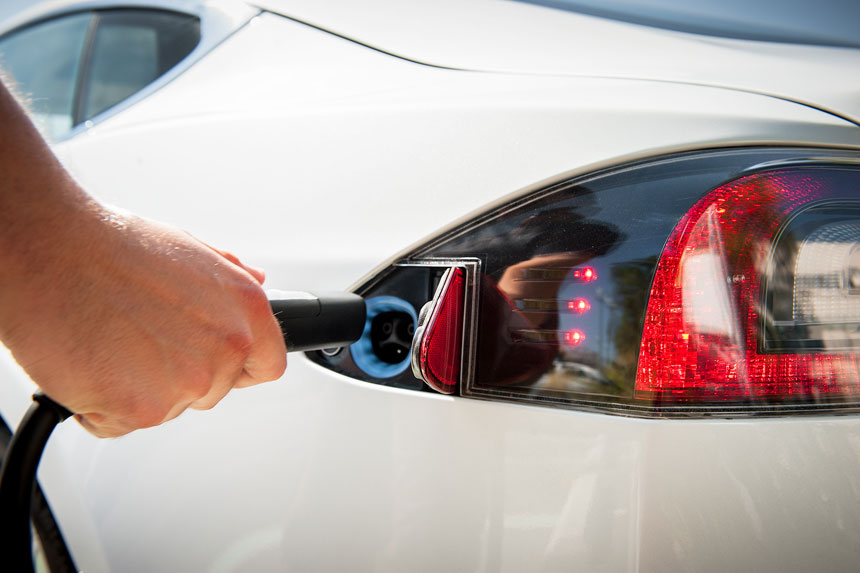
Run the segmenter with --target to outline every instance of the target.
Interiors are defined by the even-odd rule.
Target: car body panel
[[[507,571],[774,570],[851,569],[860,557],[860,483],[860,420],[853,416],[715,420],[650,420],[469,399],[382,387],[336,374],[293,354],[284,380],[230,393],[212,412],[189,412],[163,426],[112,440],[97,440],[73,423],[62,424],[50,441],[39,476],[79,568],[88,571]],[[394,57],[271,13],[258,16],[157,92],[54,147],[84,186],[106,201],[178,225],[267,269],[270,285],[288,289],[343,288],[380,261],[468,211],[572,174],[676,151],[754,145],[860,147],[859,127],[827,113],[771,97],[728,89],[648,80],[540,76],[438,69]],[[0,357],[0,413],[13,426],[22,415],[34,386],[4,352]]]
[[[109,441],[97,441],[73,423],[62,426],[52,439],[39,475],[79,566],[88,571],[192,570],[197,571],[353,570],[358,571],[555,571],[573,568],[613,571],[774,569],[788,571],[843,570],[858,558],[858,478],[860,467],[859,421],[854,417],[803,419],[656,421],[460,399],[370,385],[333,375],[301,357],[291,357],[288,379],[232,394],[213,412],[190,412],[160,428]]]
[[[850,71],[860,69],[860,50],[718,38],[660,29],[511,1],[479,0],[441,0],[434,2],[390,2],[386,0],[316,2],[312,0],[255,0],[256,5],[320,27],[401,57],[441,67],[527,74],[570,75],[648,79],[724,87],[782,97],[860,121],[860,75]]]
[[[205,240],[231,248],[268,269],[271,283],[284,288],[344,288],[383,260],[449,222],[509,194],[553,178],[635,158],[690,149],[759,144],[858,145],[857,127],[836,117],[780,100],[722,89],[612,79],[526,77],[442,70],[403,61],[271,14],[256,18],[202,61],[162,90],[80,137],[57,146],[57,152],[84,185],[104,200],[184,227]],[[290,266],[283,264],[289,245],[303,245],[298,252],[289,254]],[[387,222],[368,233],[367,223],[381,217]],[[222,213],[230,213],[240,224],[226,225]],[[339,229],[336,235],[319,229]]]

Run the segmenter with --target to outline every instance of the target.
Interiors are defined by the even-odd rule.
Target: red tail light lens
[[[661,401],[738,401],[860,396],[857,332],[860,323],[860,293],[851,282],[860,245],[860,214],[853,202],[860,198],[860,182],[855,173],[809,169],[756,174],[720,187],[698,202],[676,226],[660,259],[650,294],[641,345],[635,397]],[[777,344],[785,339],[795,340],[794,346]]]
[[[451,268],[443,275],[435,296],[419,322],[413,345],[413,368],[431,387],[441,393],[450,394],[456,390],[459,384],[464,312],[464,270],[460,268]]]

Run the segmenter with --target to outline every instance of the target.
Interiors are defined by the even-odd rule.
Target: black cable
[[[30,524],[31,502],[35,485],[37,469],[45,446],[55,426],[73,414],[43,394],[38,393],[33,397],[34,402],[21,421],[8,446],[0,473],[0,555],[4,570],[15,572],[33,572],[31,529]]]

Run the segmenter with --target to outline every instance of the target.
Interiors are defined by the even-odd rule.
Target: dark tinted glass
[[[696,198],[731,176],[737,166],[714,158],[696,161],[669,161],[578,184],[564,184],[423,254],[432,257],[482,256],[476,368],[473,391],[527,398],[566,398],[589,395],[615,396],[620,399],[632,398],[644,316],[652,277],[666,238]]]
[[[790,352],[795,353],[825,351],[838,352],[860,349],[860,204],[851,202],[815,206],[795,215],[780,233],[769,268],[766,296],[763,347],[764,352]],[[857,179],[856,171],[831,175],[836,177]]]
[[[199,20],[195,17],[179,13],[144,10],[118,10],[98,13],[98,23],[92,40],[89,64],[83,83],[77,120],[82,121],[95,116],[132,95],[165,73],[190,53],[199,42],[200,34]]]
[[[74,93],[84,45],[91,17],[91,13],[80,13],[39,23],[14,32],[0,39],[0,65],[12,78],[20,95],[27,100],[33,118],[43,135],[50,138],[60,137],[72,129],[74,112]]]

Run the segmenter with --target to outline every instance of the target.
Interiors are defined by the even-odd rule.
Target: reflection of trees
[[[479,254],[485,257],[485,272],[498,282],[508,268],[542,256],[560,255],[570,257],[575,255],[581,262],[607,254],[625,240],[625,235],[616,225],[597,219],[601,211],[601,207],[593,191],[585,187],[576,187],[565,192],[563,196],[554,194],[529,204],[524,208],[505,215],[450,241],[437,250],[427,253],[434,256],[455,256],[465,253],[472,255]]]
[[[561,298],[560,289],[572,280],[571,273],[574,268],[590,264],[593,259],[603,256],[617,248],[627,238],[617,226],[598,219],[601,207],[593,191],[580,186],[562,197],[555,195],[530,204],[524,209],[507,215],[454,241],[445,250],[481,253],[486,257],[485,273],[482,282],[477,369],[477,378],[480,384],[512,386],[530,385],[548,371],[556,359],[570,359],[576,355],[596,357],[597,347],[583,347],[560,358],[559,334],[553,335],[553,339],[534,342],[522,339],[519,335],[528,330],[550,333],[559,328],[559,307],[557,303],[550,309],[531,309],[521,306],[527,299],[553,304]],[[596,335],[589,345],[600,341]],[[540,278],[529,278],[543,273],[547,275]]]
[[[615,310],[607,332],[614,332],[615,358],[606,368],[604,375],[625,391],[632,391],[635,382],[637,365],[645,311],[649,296],[650,286],[656,262],[656,255],[641,259],[613,265],[611,271],[613,281]]]
[[[528,385],[534,382],[550,367],[558,349],[558,344],[532,344],[519,341],[512,335],[516,331],[535,327],[529,320],[504,293],[489,276],[483,276],[481,282],[481,309],[478,345],[477,380],[481,385],[502,386]]]

